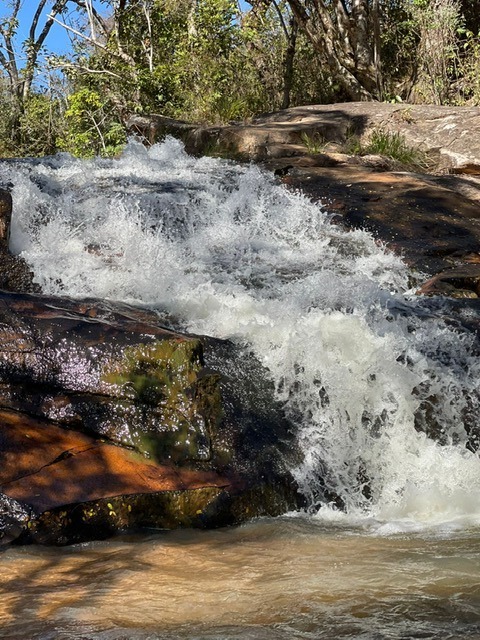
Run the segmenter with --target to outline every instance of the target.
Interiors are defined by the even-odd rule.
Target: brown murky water
[[[0,584],[0,638],[127,640],[184,639],[224,640],[240,638],[273,639],[361,638],[366,640],[419,638],[480,639],[480,530],[474,529],[445,534],[379,536],[357,530],[333,528],[305,518],[283,518],[258,521],[239,528],[210,531],[157,532],[147,536],[135,535],[68,548],[11,547],[2,554]]]

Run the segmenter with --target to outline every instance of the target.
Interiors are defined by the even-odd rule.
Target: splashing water
[[[175,319],[179,327],[248,345],[269,370],[286,413],[295,428],[305,458],[294,474],[316,517],[368,524],[388,533],[400,529],[457,522],[459,526],[480,523],[480,460],[472,438],[472,426],[480,408],[477,386],[480,370],[473,335],[446,324],[431,304],[408,293],[409,272],[402,262],[363,231],[344,232],[333,224],[326,210],[278,185],[271,175],[254,166],[235,165],[226,161],[188,157],[180,142],[170,139],[149,149],[132,141],[120,159],[80,161],[63,154],[44,160],[0,165],[0,180],[13,182],[14,218],[10,248],[28,261],[45,293],[82,297],[93,296],[147,305]],[[328,503],[330,499],[342,507],[341,512]]]

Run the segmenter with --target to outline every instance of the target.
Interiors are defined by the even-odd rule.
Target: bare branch
[[[153,73],[153,58],[154,54],[153,43],[153,32],[150,12],[147,7],[147,3],[143,0],[142,6],[147,24],[148,34],[148,48],[142,39],[142,47],[147,57],[150,72]]]
[[[97,39],[87,35],[60,21],[54,16],[51,13],[49,16],[53,21],[61,26],[68,31],[97,48],[101,50],[109,53],[109,54],[118,58],[125,62],[134,69],[135,67],[135,62],[132,57],[125,53],[121,48],[117,37],[117,45],[119,50],[115,51],[109,48]]]
[[[52,9],[52,13],[48,15],[48,18],[38,38],[36,38],[36,31],[41,13],[46,3],[46,0],[41,0],[38,6],[30,27],[28,46],[26,52],[27,58],[24,72],[23,91],[23,99],[26,99],[30,91],[31,85],[33,81],[34,73],[37,63],[38,55],[53,24],[54,20],[54,16],[61,12],[65,7],[69,0],[57,0]]]
[[[11,86],[17,91],[19,87],[19,79],[20,79],[13,42],[13,38],[16,32],[18,14],[21,7],[21,0],[15,0],[13,7],[12,13],[7,23],[7,28],[1,27],[0,31],[3,36],[5,44],[4,48],[8,58],[8,63],[4,56],[2,57],[5,61],[4,67],[10,79]]]
[[[29,33],[29,37],[32,42],[36,41],[35,40],[35,34],[41,14],[46,4],[46,0],[41,0],[38,5],[31,24]]]
[[[107,26],[106,22],[99,12],[96,9],[91,0],[71,0],[72,3],[77,5],[80,8],[88,12],[93,16],[95,25],[99,28],[102,36],[107,40],[109,35],[109,30]],[[92,31],[93,35],[94,33],[93,29]]]
[[[107,75],[115,78],[119,80],[123,80],[124,78],[118,74],[106,69],[93,69],[87,66],[76,63],[74,64],[66,62],[60,62],[51,66],[52,69],[71,69],[77,71],[84,72],[85,74],[100,75]]]
[[[101,48],[105,49],[106,47],[102,45],[97,44],[97,42],[92,40],[90,37],[84,34],[70,26],[62,22],[55,17],[51,14],[49,14],[48,18],[50,18],[56,23],[61,26],[68,31],[81,38]]]
[[[273,4],[280,21],[283,31],[287,40],[289,39],[289,34],[288,29],[286,25],[280,8],[276,0],[273,0]]]
[[[95,118],[95,115],[93,114],[89,111],[86,112],[92,122],[95,129],[99,138],[104,152],[106,152],[106,147],[103,135],[99,125],[102,124],[102,120],[98,124]]]

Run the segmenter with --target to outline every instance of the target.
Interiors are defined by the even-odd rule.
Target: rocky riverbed
[[[314,200],[321,200],[335,215],[334,220],[348,228],[364,228],[401,255],[418,273],[418,286],[421,293],[475,298],[479,295],[480,225],[480,108],[374,103],[346,103],[298,107],[257,117],[248,122],[216,127],[206,127],[179,122],[158,116],[132,118],[131,128],[153,142],[168,134],[180,137],[192,153],[218,153],[246,161],[256,161],[276,173],[282,182],[305,193]],[[374,131],[401,135],[407,145],[420,151],[427,164],[424,170],[408,170],[396,161],[384,156],[352,154],[345,151],[354,136],[359,145],[367,145]]]
[[[140,528],[214,527],[238,523],[255,516],[279,514],[302,503],[293,479],[277,454],[282,447],[287,458],[287,442],[292,436],[280,411],[276,410],[271,384],[252,386],[249,375],[263,376],[258,362],[226,341],[187,335],[164,328],[155,312],[93,299],[80,301],[41,295],[24,261],[7,250],[12,201],[9,193],[0,190],[1,219],[0,258],[3,275],[0,303],[0,545],[10,542],[64,544],[107,537],[120,530]]]
[[[294,438],[258,359],[228,341],[184,334],[164,327],[156,312],[92,299],[80,301],[43,295],[23,260],[8,253],[12,203],[8,190],[0,190],[0,335],[0,544],[13,541],[61,544],[106,537],[121,529],[141,527],[212,527],[240,522],[260,514],[275,515],[304,504],[285,459],[298,459]],[[325,204],[335,223],[347,229],[363,228],[400,255],[412,266],[412,284],[420,294],[448,296],[457,311],[463,305],[476,305],[480,292],[480,212],[479,201],[480,149],[475,148],[480,110],[396,105],[355,104],[297,108],[257,119],[248,124],[205,128],[153,117],[131,123],[152,142],[168,133],[183,137],[189,151],[199,154],[208,151],[259,163],[276,174],[278,181]],[[377,128],[401,133],[410,144],[420,144],[432,162],[428,173],[407,171],[387,157],[350,155],[342,150],[352,131],[361,141]],[[469,448],[478,447],[476,427],[469,426]],[[419,408],[426,416],[436,399],[432,394]],[[322,140],[322,150],[307,148],[305,138]],[[477,331],[475,318],[459,320]],[[437,437],[435,420],[428,418],[428,428]],[[327,500],[336,501],[336,495],[325,493]]]

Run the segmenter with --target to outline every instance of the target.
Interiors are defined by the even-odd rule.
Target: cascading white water
[[[167,315],[188,331],[228,338],[249,346],[269,370],[288,417],[296,427],[305,461],[294,472],[317,517],[373,524],[388,533],[402,528],[433,525],[480,523],[480,458],[470,450],[464,421],[478,415],[480,404],[477,391],[480,363],[473,350],[473,337],[446,324],[425,302],[408,293],[408,268],[364,231],[345,232],[332,224],[327,211],[277,184],[271,175],[254,166],[238,166],[226,161],[189,157],[179,142],[170,139],[149,149],[132,141],[120,159],[80,161],[63,154],[47,160],[0,164],[0,182],[13,182],[14,216],[10,248],[26,257],[45,293],[106,298],[147,305]],[[415,428],[415,417],[427,412],[435,424],[441,444]],[[340,512],[325,504],[325,496],[337,495],[345,510]]]

